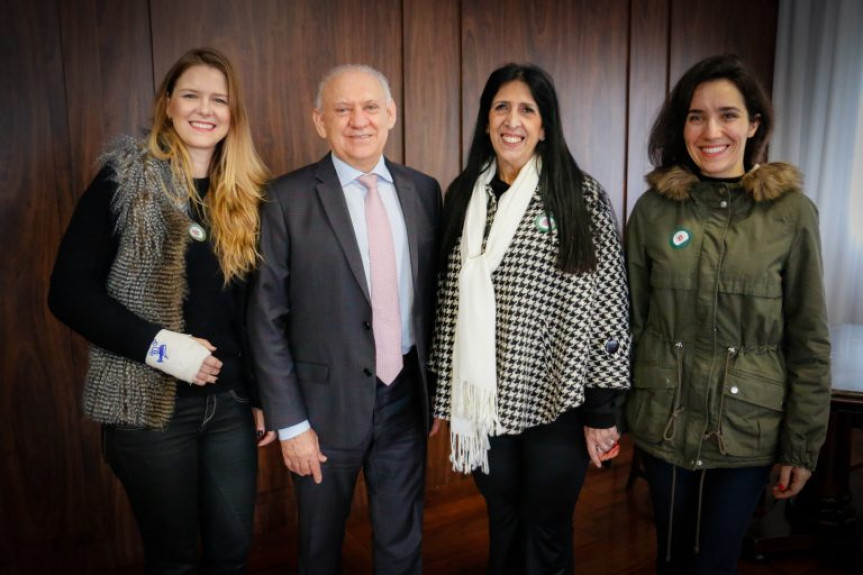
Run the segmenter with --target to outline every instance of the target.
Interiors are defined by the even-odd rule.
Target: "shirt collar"
[[[340,183],[343,188],[349,184],[355,182],[357,178],[365,173],[348,164],[331,153],[331,157]],[[393,180],[392,176],[386,165],[383,154],[374,168],[369,173],[374,173],[380,178],[392,184]]]

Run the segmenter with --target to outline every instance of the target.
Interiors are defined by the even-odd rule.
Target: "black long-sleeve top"
[[[48,302],[53,314],[93,344],[135,361],[144,362],[150,345],[156,335],[163,327],[140,317],[107,293],[107,278],[119,246],[119,238],[115,228],[116,218],[111,209],[111,203],[117,188],[111,167],[104,167],[80,199],[60,246],[51,279]],[[209,340],[217,349],[213,354],[224,363],[216,384],[203,386],[178,385],[178,393],[183,395],[216,393],[227,389],[248,387],[249,376],[243,352],[243,316],[246,291],[245,282],[233,282],[225,287],[223,275],[209,239],[210,235],[199,208],[194,205],[191,217],[208,233],[205,241],[190,241],[186,256],[187,295],[183,305],[185,333]],[[198,179],[194,182],[201,197],[205,197],[209,187],[209,179]]]

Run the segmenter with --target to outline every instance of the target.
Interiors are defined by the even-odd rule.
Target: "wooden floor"
[[[638,480],[631,491],[624,490],[632,455],[632,444],[624,437],[620,455],[609,470],[591,468],[577,506],[574,525],[576,572],[593,575],[616,574],[646,575],[654,572],[654,532],[645,480]],[[488,545],[484,502],[473,486],[472,480],[464,480],[427,495],[424,531],[424,570],[427,575],[484,574]],[[826,575],[863,573],[863,547],[848,554],[790,552],[756,562],[740,559],[739,570],[740,575]],[[296,533],[281,532],[256,540],[249,571],[255,575],[291,574],[296,572]],[[350,519],[343,552],[343,573],[353,575],[371,574],[370,527],[365,516]],[[860,457],[863,435],[857,429],[855,439],[855,459]]]

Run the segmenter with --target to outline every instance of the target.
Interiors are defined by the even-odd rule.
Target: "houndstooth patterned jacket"
[[[593,273],[567,274],[556,268],[559,241],[554,223],[548,221],[539,193],[535,193],[501,263],[492,275],[497,307],[498,411],[500,422],[497,434],[517,434],[529,427],[552,422],[562,413],[584,403],[584,388],[628,388],[630,379],[630,340],[628,316],[628,291],[620,239],[611,204],[599,183],[585,173],[583,193],[591,217],[598,265]],[[437,317],[429,368],[439,376],[434,409],[435,418],[450,419],[452,356],[458,304],[457,281],[461,265],[458,241],[449,259],[446,272],[439,277]],[[498,202],[488,187],[489,202],[487,236]]]

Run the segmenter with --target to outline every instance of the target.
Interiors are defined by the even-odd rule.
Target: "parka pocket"
[[[786,387],[784,381],[770,379],[763,376],[729,368],[724,388],[724,412],[720,414],[723,440],[727,454],[742,457],[764,457],[775,453],[778,445],[779,434],[785,411]]]
[[[627,397],[626,414],[629,431],[640,441],[657,444],[663,441],[669,421],[675,408],[675,394],[678,389],[678,368],[648,364],[635,364],[633,385]]]

